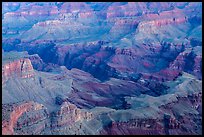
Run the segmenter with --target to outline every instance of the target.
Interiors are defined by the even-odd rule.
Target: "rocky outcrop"
[[[29,78],[34,76],[34,73],[32,65],[29,59],[18,59],[20,60],[9,61],[8,63],[4,63],[2,66],[2,81],[3,83],[11,77],[17,77],[15,76],[22,78]]]
[[[44,63],[42,59],[40,58],[38,54],[33,54],[35,55],[32,55],[28,57],[31,62],[34,69],[39,70],[43,70],[45,64]]]
[[[75,123],[75,122],[84,120],[88,120],[92,119],[92,114],[83,110],[78,109],[75,105],[70,103],[66,101],[61,105],[61,106],[59,111],[58,111],[54,113],[53,112],[53,117],[51,127],[54,128],[58,128],[64,126],[70,125]]]
[[[7,104],[2,106],[3,111],[2,116],[2,134],[7,134],[11,135],[15,134],[14,129],[14,128],[16,125],[19,118],[20,117],[21,117],[24,112],[25,114],[25,112],[30,110],[33,106],[32,102],[27,102],[19,105],[15,104]]]
[[[202,76],[201,66],[202,68],[202,57],[200,55],[196,55],[196,53],[195,53],[191,50],[187,50],[185,51],[180,53],[172,63],[170,63],[169,68],[174,70],[177,71],[181,71],[183,70],[189,73],[193,74],[200,79],[202,79],[201,74]]]
[[[84,110],[79,109],[74,105],[68,102],[64,102],[60,108],[60,110],[52,113],[50,115],[49,113],[45,107],[41,104],[36,103],[31,101],[32,102],[23,102],[11,104],[4,104],[3,107],[4,112],[2,115],[2,131],[3,135],[22,135],[35,134],[33,135],[40,134],[47,134],[51,132],[53,132],[54,134],[55,129],[59,129],[61,127],[65,127],[73,125],[78,121],[88,120],[92,119],[92,115],[91,113]]]
[[[40,2],[8,3],[4,2],[2,9],[2,48],[3,55],[2,76],[2,101],[2,134],[22,135],[41,134],[45,135],[58,134],[92,134],[115,135],[129,135],[136,134],[143,135],[202,134],[202,80],[202,57],[201,50],[202,40],[201,36],[202,22],[202,3],[174,2],[161,3],[157,2],[111,2],[107,3],[83,2],[78,3],[72,2]],[[25,55],[22,51],[28,51]],[[18,52],[8,52],[14,50]]]

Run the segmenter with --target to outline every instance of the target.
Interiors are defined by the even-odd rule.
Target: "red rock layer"
[[[9,119],[2,120],[2,134],[5,135],[13,135],[14,133],[14,127],[16,124],[19,118],[22,114],[30,109],[31,109],[32,105],[33,106],[32,102],[29,102],[22,104],[18,106],[15,105],[14,107],[11,107],[11,105],[7,106],[10,112],[11,113],[5,115],[9,115]],[[3,113],[3,117],[5,117],[4,115]]]
[[[2,82],[4,82],[9,78],[13,76],[15,76],[23,78],[29,78],[34,76],[33,69],[32,65],[29,59],[21,59],[17,60],[7,63],[3,65],[2,66]]]

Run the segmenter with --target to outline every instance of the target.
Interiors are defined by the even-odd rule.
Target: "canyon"
[[[124,135],[202,135],[202,130],[202,8],[202,3],[198,2],[2,2],[2,11],[2,135],[9,135]]]

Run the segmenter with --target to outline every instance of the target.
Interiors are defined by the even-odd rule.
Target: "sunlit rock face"
[[[7,80],[12,77],[29,78],[33,77],[34,75],[34,73],[32,65],[30,60],[28,59],[18,59],[20,60],[11,61],[2,65],[2,83],[3,83]]]
[[[202,135],[202,130],[202,8],[202,3],[198,2],[2,2],[2,134],[7,135],[128,135]]]

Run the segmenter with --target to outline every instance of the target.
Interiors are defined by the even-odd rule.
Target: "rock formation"
[[[11,77],[17,77],[15,76],[22,78],[29,78],[34,76],[34,73],[33,68],[31,64],[31,61],[28,59],[20,59],[18,60],[12,61],[10,62],[9,60],[9,62],[2,65],[2,83],[3,83]]]
[[[3,2],[2,7],[2,134],[9,135],[114,135],[202,135],[202,14],[202,3],[198,2],[82,2],[78,3],[72,2]]]

